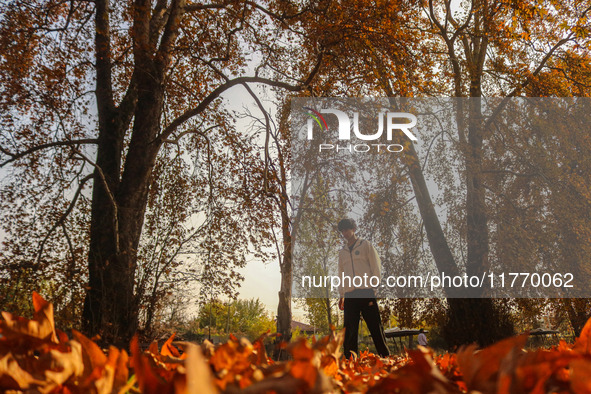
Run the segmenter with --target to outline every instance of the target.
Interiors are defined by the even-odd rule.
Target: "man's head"
[[[354,220],[346,218],[347,219],[342,219],[338,224],[338,231],[341,232],[351,229],[355,231],[357,230],[357,226]]]
[[[351,219],[342,219],[338,224],[338,229],[342,236],[347,242],[349,246],[353,244],[356,240],[355,232],[357,228],[355,221]]]

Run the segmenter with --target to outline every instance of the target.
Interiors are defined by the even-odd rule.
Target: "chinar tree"
[[[208,151],[207,140],[215,130],[227,145],[237,142],[219,100],[220,96],[235,86],[261,83],[297,92],[308,85],[317,68],[312,60],[310,68],[279,76],[269,67],[282,53],[280,42],[290,31],[281,27],[294,11],[287,2],[243,1],[196,2],[181,0],[94,1],[18,0],[2,4],[0,24],[1,58],[1,100],[3,128],[0,138],[0,166],[8,174],[3,180],[2,208],[7,212],[4,264],[23,281],[34,273],[64,271],[50,280],[53,286],[72,272],[87,285],[77,287],[77,297],[84,296],[82,326],[88,335],[100,334],[106,342],[125,344],[138,327],[139,298],[137,291],[138,252],[156,163],[166,144],[174,143],[180,155],[197,150]],[[63,260],[70,260],[74,266],[70,271],[64,268]],[[79,263],[86,256],[86,265]]]
[[[391,97],[447,97],[469,98],[459,110],[457,135],[441,137],[454,144],[459,162],[461,186],[453,190],[454,183],[439,178],[449,206],[461,221],[453,238],[441,224],[428,185],[429,175],[424,171],[431,158],[420,158],[413,145],[402,139],[397,141],[406,147],[400,161],[406,170],[404,178],[416,201],[433,260],[439,272],[479,274],[489,269],[494,245],[490,229],[493,225],[491,201],[502,197],[502,190],[493,190],[491,174],[501,168],[491,168],[486,156],[491,153],[491,119],[484,118],[481,100],[486,97],[512,97],[550,94],[587,95],[589,58],[589,29],[588,16],[591,5],[587,2],[492,1],[482,0],[453,2],[447,1],[411,1],[396,2],[381,1],[378,8],[373,2],[332,2],[330,7],[320,7],[306,25],[315,41],[309,46],[324,45],[330,48],[328,58],[314,89],[318,96],[344,95],[355,96],[367,95]],[[511,333],[511,322],[503,303],[488,298],[461,299],[447,298],[448,314],[447,332],[450,345],[474,342],[485,345]],[[445,172],[444,161],[432,164],[434,176]],[[391,107],[395,111],[400,100],[391,100]],[[497,100],[500,104],[498,114],[506,100]],[[385,165],[375,171],[390,169]],[[392,187],[399,187],[399,180]],[[504,173],[510,177],[519,175]]]

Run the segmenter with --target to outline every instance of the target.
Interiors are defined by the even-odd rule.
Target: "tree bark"
[[[289,342],[291,339],[291,329],[292,313],[291,309],[292,287],[292,277],[293,273],[292,262],[292,242],[289,219],[287,211],[287,201],[281,197],[283,247],[283,257],[281,263],[281,285],[279,293],[279,300],[277,316],[277,332],[281,335],[279,339],[282,342]],[[274,356],[275,360],[283,360],[287,358],[287,352],[280,346],[276,346]]]
[[[589,318],[589,312],[591,308],[591,300],[584,298],[574,298],[570,299],[564,299],[560,301],[566,311],[568,318],[573,330],[575,337],[579,337],[583,329]]]
[[[485,191],[482,178],[483,146],[483,124],[480,93],[480,81],[473,81],[472,85],[469,112],[468,144],[465,154],[466,176],[466,209],[467,231],[467,262],[466,273],[470,276],[474,275],[479,276],[488,269],[488,254],[489,250],[488,229],[485,201]],[[477,297],[481,295],[475,292],[474,296]]]
[[[144,219],[151,176],[161,144],[158,139],[164,93],[163,80],[166,68],[161,66],[162,58],[150,56],[149,47],[137,45],[147,33],[145,24],[149,17],[150,5],[137,5],[134,17],[134,31],[136,35],[134,52],[135,64],[133,82],[128,88],[137,92],[137,99],[131,107],[115,108],[112,95],[109,34],[108,1],[100,0],[97,4],[96,20],[97,32],[97,87],[96,91],[99,123],[99,132],[91,214],[90,244],[88,261],[89,269],[89,285],[83,313],[83,327],[86,333],[92,336],[101,334],[103,341],[125,347],[138,327],[138,300],[135,293],[135,276],[137,265],[137,253]],[[132,117],[123,111],[132,111],[134,120],[131,137],[124,165],[122,161],[124,134]]]
[[[119,231],[117,227],[117,209],[114,194],[118,192],[122,156],[124,129],[118,120],[117,112],[113,103],[111,80],[109,20],[108,1],[96,1],[96,53],[97,85],[96,90],[98,121],[98,141],[91,210],[90,241],[88,258],[89,276],[88,292],[85,299],[82,322],[83,330],[90,335],[102,334],[102,328],[106,326],[113,315],[113,308],[105,308],[110,296],[106,290],[112,288],[114,278],[110,272],[105,272],[105,266],[115,262],[119,251]]]

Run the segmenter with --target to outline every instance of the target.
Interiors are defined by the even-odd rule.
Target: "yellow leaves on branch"
[[[131,343],[131,355],[112,346],[106,351],[81,333],[74,331],[72,339],[54,327],[53,306],[35,292],[33,296],[34,318],[29,320],[3,312],[4,320],[0,322],[0,390],[18,392],[63,393],[204,393],[300,393],[357,392],[460,393],[464,392],[501,393],[591,392],[591,319],[573,346],[562,341],[554,349],[529,351],[523,350],[528,335],[522,335],[504,340],[484,349],[468,346],[453,354],[434,356],[431,350],[420,346],[418,350],[407,350],[407,356],[382,358],[366,351],[347,361],[340,356],[345,331],[335,332],[317,341],[299,338],[286,348],[292,359],[285,362],[274,362],[267,357],[263,341],[269,334],[265,334],[253,343],[233,336],[225,343],[217,347],[207,341],[201,346],[186,342],[174,342],[174,334],[160,348],[154,341],[145,352],[141,350],[136,336]]]

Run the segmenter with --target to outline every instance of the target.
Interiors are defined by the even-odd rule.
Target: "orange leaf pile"
[[[33,293],[34,317],[29,320],[4,312],[0,327],[0,390],[18,392],[63,393],[123,393],[128,392],[159,393],[330,393],[336,392],[473,393],[572,393],[591,392],[591,319],[573,346],[562,341],[555,348],[523,351],[527,335],[510,338],[483,349],[468,345],[454,354],[434,355],[430,349],[407,350],[407,356],[382,358],[366,351],[349,360],[340,357],[344,331],[334,333],[317,341],[296,340],[286,348],[292,358],[285,362],[274,362],[268,358],[264,346],[265,334],[253,342],[231,336],[227,342],[216,347],[207,340],[201,345],[185,342],[174,342],[174,335],[160,346],[155,341],[144,352],[135,337],[130,343],[131,355],[112,346],[106,351],[81,333],[73,331],[73,339],[55,328],[52,305]]]
[[[53,306],[47,302],[37,293],[33,293],[34,316],[31,320],[15,316],[6,312],[2,313],[4,320],[0,322],[0,389],[38,392],[61,392],[65,393],[86,392],[107,393],[116,392],[126,384],[128,377],[128,357],[125,351],[111,347],[107,355],[92,341],[80,333],[74,332],[74,339],[70,340],[65,333],[55,329],[53,317]]]

